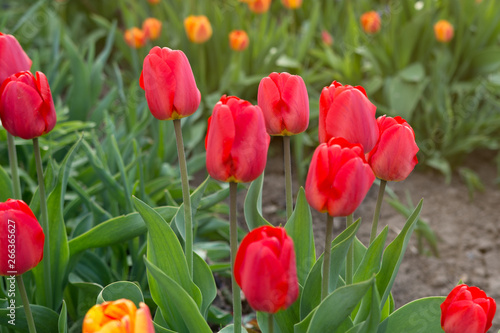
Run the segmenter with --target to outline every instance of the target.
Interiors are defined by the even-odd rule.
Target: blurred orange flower
[[[302,0],[281,0],[282,4],[286,7],[290,9],[295,9],[300,8],[302,4]]]
[[[125,31],[124,36],[124,38],[127,44],[131,47],[136,49],[144,46],[146,42],[146,36],[143,30],[140,29],[136,27],[134,27]]]
[[[156,40],[160,35],[162,26],[162,22],[159,20],[155,18],[148,18],[143,22],[142,29],[145,35],[145,37],[151,40]]]
[[[363,14],[360,19],[362,28],[366,33],[371,34],[377,33],[380,30],[381,26],[381,19],[379,14],[375,11],[370,11]]]
[[[210,22],[207,17],[203,15],[197,16],[192,15],[187,17],[184,21],[184,25],[186,33],[190,41],[196,43],[203,43],[207,41],[212,35],[212,28]]]
[[[248,35],[245,31],[241,30],[234,30],[230,32],[229,37],[230,48],[236,51],[242,51],[246,49],[248,47],[249,43],[249,39]]]
[[[159,0],[147,0],[148,2],[149,3],[154,5],[159,3],[161,1]]]
[[[436,39],[440,42],[445,43],[449,42],[453,37],[454,33],[454,30],[453,25],[451,25],[448,21],[444,20],[439,20],[434,26],[434,30]]]
[[[251,11],[258,14],[264,13],[268,11],[270,7],[271,1],[272,0],[239,0],[242,2],[246,2],[248,6]]]

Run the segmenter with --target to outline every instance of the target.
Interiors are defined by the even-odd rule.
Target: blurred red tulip
[[[187,17],[184,21],[185,30],[188,37],[191,42],[198,43],[203,43],[207,41],[212,35],[212,28],[210,22],[207,17],[203,15],[195,16],[192,15]]]
[[[287,8],[292,9],[296,9],[300,8],[302,4],[302,0],[281,0],[282,4]]]
[[[27,204],[21,200],[16,200],[10,199],[5,202],[0,203],[0,275],[6,276],[13,275],[20,275],[34,268],[43,259],[43,248],[45,236],[41,227],[35,216]]]
[[[19,72],[25,71],[29,71],[31,67],[32,61],[26,54],[19,43],[14,36],[8,34],[4,34],[0,32],[0,52],[1,56],[0,61],[0,85],[8,77]]]
[[[296,270],[296,261],[293,241],[286,233],[285,229],[280,227],[263,226],[255,229],[248,233],[242,241],[236,255],[234,270],[235,280],[241,288],[251,307],[256,310],[271,313],[275,313],[292,305],[298,296],[299,288]]]
[[[142,29],[143,31],[146,39],[154,40],[158,39],[161,33],[162,23],[161,21],[155,18],[148,18],[143,22]]]
[[[263,172],[265,168],[270,137],[266,132],[265,123],[261,109],[257,106],[252,105],[248,102],[237,97],[224,95],[214,107],[212,115],[209,119],[205,144],[206,148],[206,165],[208,172],[212,178],[226,182],[249,182],[255,180]]]
[[[184,53],[179,50],[173,50],[156,46],[150,50],[149,54],[144,58],[143,69],[140,79],[140,85],[145,91],[149,108],[154,117],[160,120],[166,120],[179,119],[191,115],[197,110],[201,100],[201,96],[196,84],[192,70],[188,60]]]
[[[329,46],[333,45],[333,38],[330,33],[326,30],[322,30],[322,35],[321,33],[322,40],[325,44]]]
[[[374,174],[365,159],[361,145],[357,144],[352,144],[343,138],[333,138],[327,143],[320,144],[316,149],[312,158],[308,173],[305,187],[305,191],[307,200],[312,207],[320,212],[328,212],[330,216],[347,216],[353,213],[365,197],[375,178]]]
[[[470,287],[464,284],[455,287],[450,293],[441,305],[441,325],[445,333],[486,333],[492,325],[492,321],[496,311],[496,303],[494,299],[487,296],[485,292],[476,287]]]
[[[24,139],[33,139],[49,132],[53,129],[56,123],[56,113],[49,85],[46,76],[41,72],[36,72],[36,79],[31,72],[25,72],[20,72],[7,78],[0,87],[0,118],[5,129],[14,136],[20,137]]]
[[[230,32],[229,37],[229,43],[231,48],[235,51],[242,51],[246,49],[248,47],[249,43],[249,38],[247,33],[243,30],[234,30]]]
[[[136,27],[134,27],[125,31],[124,35],[124,39],[129,46],[136,49],[143,47],[146,43],[146,36],[143,30],[140,29]]]
[[[267,12],[269,9],[271,4],[271,0],[239,0],[242,2],[246,2],[248,6],[251,11],[257,14],[261,14]]]
[[[303,80],[300,76],[287,73],[278,73],[274,72],[261,80],[258,91],[258,106],[262,109],[266,123],[267,132],[271,135],[277,135],[286,136],[301,133],[307,129],[309,122],[309,100],[306,87]]]
[[[379,14],[375,11],[370,11],[363,14],[360,19],[362,28],[366,33],[371,34],[377,33],[380,30],[381,26],[381,19]]]
[[[434,29],[436,40],[442,43],[448,43],[453,38],[454,34],[454,30],[453,25],[449,22],[445,20],[440,20],[434,25]]]
[[[379,134],[379,130],[375,119],[376,107],[369,100],[363,87],[359,86],[354,87],[347,85],[345,86],[335,81],[328,87],[323,88],[320,98],[319,123],[319,139],[320,143],[326,143],[333,137],[342,137],[353,143],[358,143],[362,145],[365,153],[368,153],[376,144]]]
[[[416,155],[419,149],[415,141],[415,135],[412,128],[403,118],[399,117],[392,118],[384,116],[377,118],[377,123],[379,127],[380,135],[379,139],[377,143],[367,156],[367,160],[376,176],[381,179],[388,181],[401,181],[407,178],[418,162]]]

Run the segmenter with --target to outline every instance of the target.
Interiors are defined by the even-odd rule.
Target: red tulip
[[[464,284],[455,287],[450,293],[441,305],[441,325],[445,333],[486,333],[492,325],[492,321],[496,311],[496,304],[494,299],[486,295],[484,291],[476,287],[470,287]]]
[[[140,79],[140,85],[145,91],[149,108],[154,117],[161,120],[166,120],[179,119],[193,114],[197,109],[200,103],[201,96],[195,82],[194,76],[187,58],[183,52],[179,50],[173,50],[156,46],[152,48],[144,60],[143,69]]]
[[[332,216],[347,216],[353,213],[365,197],[375,178],[374,174],[365,159],[361,145],[357,144],[352,144],[343,138],[333,138],[327,143],[320,144],[316,149],[310,165],[305,187],[306,197],[310,205],[317,210],[321,212],[327,212]]]
[[[11,275],[20,275],[34,268],[43,259],[43,248],[45,236],[42,229],[35,216],[27,204],[21,200],[16,200],[10,199],[5,202],[0,203],[0,275],[6,276]]]
[[[14,36],[6,34],[0,33],[0,55],[1,53],[0,62],[0,84],[8,77],[19,72],[25,71],[29,71],[31,67],[32,61],[26,54]]]
[[[354,87],[347,85],[345,86],[335,81],[328,87],[323,88],[320,98],[319,121],[319,139],[320,143],[326,143],[333,137],[342,137],[353,143],[358,143],[362,145],[365,153],[368,153],[375,145],[379,135],[379,131],[375,117],[376,107],[369,100],[363,87],[359,86]]]
[[[298,298],[299,287],[297,278],[295,253],[292,239],[287,235],[285,229],[280,227],[263,226],[253,230],[245,236],[240,245],[236,255],[234,270],[235,280],[241,288],[251,307],[256,310],[275,314],[279,310],[288,308]]]
[[[267,132],[271,135],[291,135],[301,133],[307,129],[309,122],[309,100],[305,84],[303,80],[300,76],[274,72],[261,80],[258,91],[258,106],[262,109],[266,123]]]
[[[378,117],[377,122],[379,127],[380,135],[379,139],[377,143],[367,156],[367,160],[376,176],[381,179],[388,181],[400,181],[406,179],[418,162],[416,155],[419,149],[416,144],[415,139],[415,135],[412,128],[403,118],[399,117],[392,118],[384,116]]]
[[[257,178],[264,170],[266,163],[270,136],[266,133],[264,117],[259,107],[237,97],[224,95],[215,106],[212,115],[209,119],[205,144],[206,148],[206,164],[208,172],[212,178],[226,182],[250,182]]]
[[[20,72],[7,78],[0,87],[0,118],[4,127],[10,134],[26,139],[33,139],[49,132],[53,129],[56,123],[56,114],[49,85],[46,76],[41,72],[36,72],[36,79],[31,72]]]

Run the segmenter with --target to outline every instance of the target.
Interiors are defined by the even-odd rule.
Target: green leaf
[[[3,191],[0,191],[0,201],[3,202],[7,201],[10,198],[14,198],[13,193],[12,182],[9,176],[4,169],[0,165],[0,187]]]
[[[207,263],[195,252],[193,258],[193,280],[200,290],[202,295],[202,302],[200,310],[202,315],[206,318],[208,314],[208,310],[211,304],[215,298],[217,294],[217,289],[213,275],[211,270]]]
[[[377,333],[390,333],[394,332],[417,333],[442,333],[443,331],[441,327],[440,319],[441,311],[440,306],[444,301],[446,297],[429,297],[413,301],[403,306],[394,312],[380,324]]]
[[[103,287],[95,283],[85,282],[80,281],[74,274],[69,274],[69,284],[65,292],[65,300],[67,303],[68,311],[71,317],[76,318],[83,318],[87,312],[92,306],[96,305],[96,300]]]
[[[204,333],[211,333],[212,331],[199,311],[197,303],[191,298],[181,285],[168,276],[146,258],[144,260],[151,278],[155,280],[162,293],[155,301],[159,306],[164,318],[171,312],[167,309],[171,306],[166,305],[166,299],[174,305],[179,317],[175,320],[182,320],[186,328],[182,330],[178,330],[179,333],[187,333],[191,332]]]
[[[118,281],[108,285],[102,289],[97,298],[97,305],[107,301],[113,301],[124,298],[128,299],[134,302],[137,308],[139,308],[140,303],[145,301],[141,289],[134,283],[127,281]]]
[[[388,232],[388,225],[382,231],[370,245],[362,259],[354,275],[353,280],[355,283],[367,280],[369,278],[378,272],[380,268],[382,255],[384,247]]]
[[[375,280],[373,280],[372,286],[369,293],[363,297],[362,303],[368,304],[369,312],[366,320],[360,324],[356,326],[348,332],[351,333],[369,333],[376,332],[379,325],[381,319],[380,298],[376,285]],[[360,306],[363,307],[363,304]]]
[[[293,214],[287,222],[285,226],[288,235],[293,239],[296,258],[297,273],[299,282],[299,284],[304,285],[308,274],[312,267],[316,259],[314,239],[312,221],[312,217],[309,206],[305,197],[304,189],[301,187],[298,193],[296,205]]]
[[[424,79],[425,75],[425,70],[422,64],[420,63],[413,63],[399,72],[398,75],[404,80],[410,82],[418,82]]]
[[[63,299],[62,308],[59,316],[58,325],[58,333],[68,333],[67,318],[67,309],[65,301]]]
[[[244,206],[244,213],[246,222],[250,231],[258,227],[267,225],[272,226],[262,215],[262,189],[263,185],[264,173],[252,182],[249,188],[245,199]]]
[[[58,332],[59,315],[52,310],[46,307],[38,305],[30,305],[30,306],[37,331],[37,333],[51,333]],[[15,308],[15,328],[17,333],[29,333],[29,331],[24,307],[20,306]],[[8,322],[13,318],[9,317],[10,309],[2,308],[0,311],[0,325],[12,329],[12,325]]]

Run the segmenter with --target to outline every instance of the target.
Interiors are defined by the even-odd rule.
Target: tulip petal
[[[171,68],[163,61],[161,57],[154,53],[150,53],[144,60],[143,71],[143,83],[149,108],[154,117],[160,120],[167,120],[171,118],[173,109],[174,96],[176,89],[176,81]]]
[[[309,122],[309,101],[307,91],[303,79],[299,76],[294,75],[289,77],[286,81],[282,91],[282,98],[286,105],[288,105],[287,112],[283,114],[284,127],[291,133],[296,134],[303,132],[307,129]]]
[[[231,152],[234,140],[235,140],[235,127],[232,113],[227,105],[219,104],[215,108],[211,118],[210,127],[210,131],[208,132],[207,143],[206,166],[208,172],[212,178],[222,181],[226,181],[231,175],[231,171],[233,168],[231,156]]]
[[[274,135],[280,134],[282,131],[282,119],[280,112],[276,112],[276,106],[280,103],[281,99],[280,92],[274,81],[270,77],[266,77],[261,80],[259,85],[258,92],[258,104],[262,111],[264,115],[266,123],[266,129],[269,134]]]
[[[445,320],[443,328],[446,333],[461,333],[465,332],[470,333],[484,333],[486,330],[486,325],[487,317],[482,307],[471,301],[464,300],[462,301],[456,301],[451,304],[448,309],[448,315]]]
[[[137,310],[136,315],[135,327],[134,332],[139,333],[139,332],[144,333],[153,333],[155,332],[154,327],[152,320],[151,314],[149,309],[145,304],[141,302],[140,304],[140,308]]]

